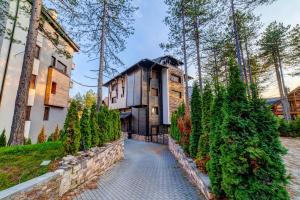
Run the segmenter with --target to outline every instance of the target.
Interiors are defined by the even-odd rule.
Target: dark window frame
[[[56,94],[57,88],[57,83],[56,82],[52,82],[51,85],[51,94]]]
[[[49,119],[50,111],[50,107],[49,106],[45,106],[44,108],[44,112],[43,121],[48,121]]]

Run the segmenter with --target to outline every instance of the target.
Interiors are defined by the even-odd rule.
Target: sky
[[[140,60],[146,58],[152,59],[164,55],[164,52],[160,49],[159,44],[167,41],[168,35],[168,28],[163,22],[163,20],[166,15],[167,8],[162,0],[135,0],[135,4],[140,8],[135,14],[135,21],[133,25],[135,32],[127,41],[126,50],[121,53],[120,57],[125,64],[124,67],[118,70],[122,71],[136,63]],[[300,24],[300,0],[279,0],[271,5],[258,7],[255,11],[255,14],[260,16],[264,27],[271,22],[274,21],[282,22],[287,25],[289,24],[293,25]],[[82,53],[77,53],[74,58],[74,62],[77,68],[73,71],[72,78],[76,81],[91,86],[95,86],[98,80],[86,78],[85,76],[93,77],[97,78],[95,72],[89,71],[98,68],[98,61],[89,61],[92,59]],[[300,85],[300,77],[292,77],[287,75],[289,71],[285,69],[285,77],[287,86],[292,89]],[[279,96],[276,85],[274,83],[273,86],[268,87],[263,94],[264,97],[274,97]],[[96,91],[96,88],[83,87],[75,83],[71,91],[71,96],[72,96],[79,92],[83,94],[88,90],[92,89]],[[195,73],[194,67],[190,66],[189,69],[189,74],[193,76]],[[104,89],[104,98],[107,94],[107,89]],[[106,77],[104,81],[108,81]]]

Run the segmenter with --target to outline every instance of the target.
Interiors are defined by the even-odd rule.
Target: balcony
[[[48,74],[46,90],[45,99],[45,105],[64,108],[68,106],[69,95],[70,83],[70,78],[63,73],[52,67],[48,67]]]

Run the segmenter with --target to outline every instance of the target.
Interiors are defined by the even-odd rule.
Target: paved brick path
[[[124,160],[117,164],[108,172],[99,178],[100,182],[96,183],[94,189],[86,189],[75,197],[74,199],[87,200],[93,199],[114,200],[189,200],[204,199],[186,178],[177,164],[172,154],[168,150],[166,146],[129,140],[125,142],[125,160]]]
[[[291,181],[289,186],[289,190],[291,195],[291,199],[296,200],[300,200],[300,139],[298,138],[281,138],[283,145],[288,149],[288,153],[289,154],[285,155],[284,160],[286,164],[286,168],[288,172],[291,176]]]

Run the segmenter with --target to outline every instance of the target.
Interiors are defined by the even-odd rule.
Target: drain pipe
[[[4,70],[4,73],[1,82],[0,99],[0,104],[1,106],[3,95],[5,82],[7,74],[8,68],[11,52],[13,41],[14,36],[16,27],[17,20],[19,9],[20,4],[20,0],[17,0],[16,10],[15,14],[15,18],[14,21],[10,38],[9,48],[8,49],[8,53],[6,59]]]

